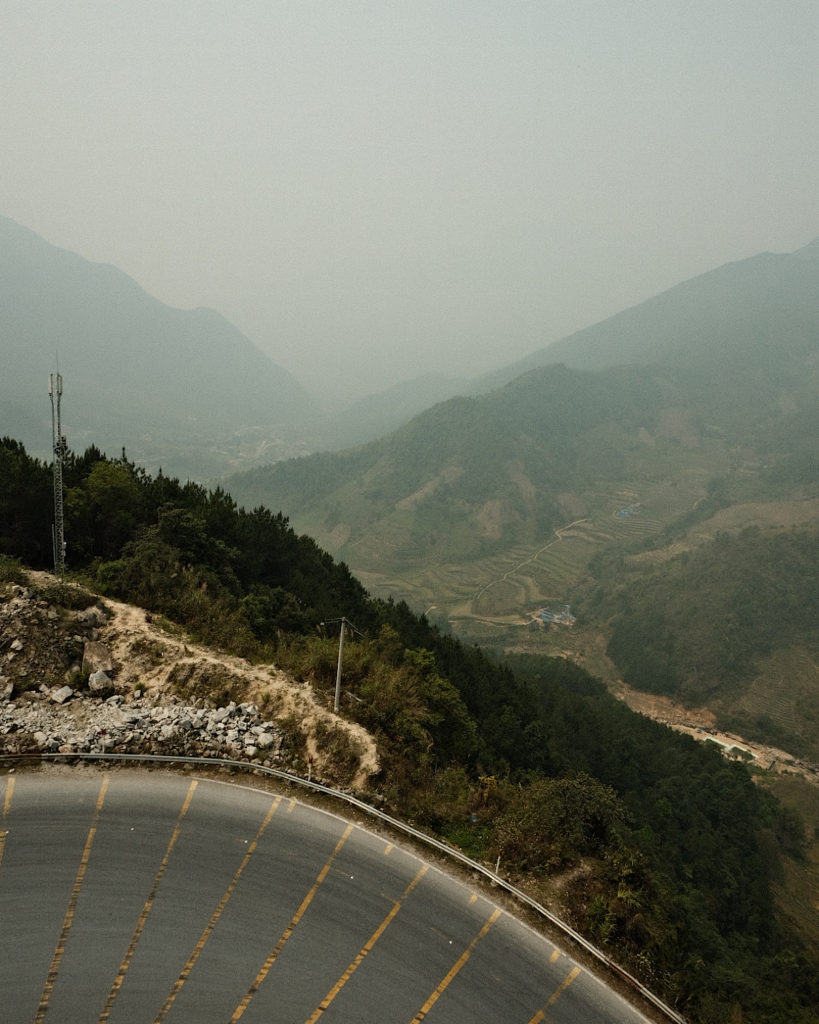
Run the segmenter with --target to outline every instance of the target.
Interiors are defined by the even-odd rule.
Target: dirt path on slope
[[[158,700],[169,699],[178,692],[178,680],[183,679],[188,686],[202,680],[200,689],[206,690],[211,679],[220,687],[232,685],[242,689],[242,699],[267,709],[278,719],[292,718],[300,723],[305,739],[307,756],[317,773],[321,772],[328,755],[318,737],[319,733],[332,733],[339,729],[346,733],[358,754],[358,764],[352,784],[353,789],[363,788],[366,779],[379,771],[379,764],[375,740],[363,727],[338,716],[320,703],[309,683],[299,683],[272,664],[257,664],[193,643],[182,634],[162,627],[162,620],[140,608],[107,597],[99,600],[108,612],[108,622],[99,628],[99,641],[108,648],[117,667],[116,680],[118,688],[144,691]],[[60,580],[48,573],[30,572],[30,581],[41,586],[59,586]]]

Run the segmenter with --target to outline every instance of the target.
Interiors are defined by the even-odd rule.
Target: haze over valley
[[[816,4],[807,0],[673,5],[440,0],[215,4],[46,0],[6,6],[0,34],[4,159],[0,225],[0,743],[2,756],[80,755],[103,749],[170,755],[228,749],[249,759],[277,756],[294,773],[346,787],[518,885],[665,1001],[674,1024],[819,1024],[819,173]],[[12,898],[15,832],[9,784],[0,820],[0,902]],[[571,973],[523,1016],[572,1013]],[[116,652],[93,688],[85,652],[104,628]],[[62,379],[56,447],[49,378]],[[476,1001],[487,975],[466,985]]]
[[[817,517],[816,440],[819,436],[819,242],[788,254],[766,253],[715,269],[490,374],[459,381],[433,375],[333,413],[217,313],[167,308],[115,268],[98,266],[53,246],[6,218],[0,222],[6,372],[0,381],[3,434],[21,439],[33,453],[49,459],[50,410],[44,382],[57,363],[50,341],[62,338],[63,429],[76,452],[93,443],[115,457],[122,452],[148,469],[225,485],[241,505],[279,510],[336,557],[344,560],[375,595],[403,599],[446,629],[500,651],[567,653],[615,686],[619,679],[695,704],[705,703],[746,735],[819,760],[819,695],[815,691],[814,593],[785,578],[779,543],[797,545],[797,563],[810,568]],[[659,666],[640,636],[651,616],[637,611],[623,618],[623,602],[636,586],[657,588],[663,578],[685,578],[691,603],[648,631],[676,654]],[[701,655],[696,684],[673,620],[698,628],[720,622],[738,616],[749,634],[730,674],[720,660],[725,636],[699,637],[714,656]],[[675,560],[701,551],[701,571],[717,559],[708,546],[732,534],[740,538],[720,577],[709,581]],[[739,612],[738,592],[721,592],[759,560],[756,607]],[[760,639],[783,587],[799,609],[763,644]],[[698,626],[694,597],[706,590],[715,605]],[[572,609],[573,627],[546,624],[566,604]],[[787,689],[771,699],[762,681],[771,672]],[[741,540],[752,526],[759,536]]]
[[[670,707],[700,740],[721,730],[731,758],[748,758],[796,817],[777,826],[789,877],[776,893],[777,915],[814,956],[819,933],[812,893],[816,891],[813,793],[819,773],[819,649],[816,638],[818,525],[819,247],[815,242],[791,254],[766,254],[718,268],[495,373],[461,381],[424,378],[415,392],[376,399],[333,420],[303,388],[217,313],[166,308],[120,272],[55,249],[21,226],[3,220],[4,351],[14,353],[0,384],[3,551],[43,566],[50,511],[46,370],[53,371],[49,341],[59,325],[64,341],[64,425],[73,450],[66,468],[68,561],[103,590],[180,620],[200,639],[286,660],[321,687],[334,639],[316,635],[319,622],[338,614],[383,618],[439,650],[403,653],[428,687],[419,720],[441,724],[438,740],[420,730],[417,749],[470,757],[479,722],[524,765],[548,762],[551,741],[540,742],[514,719],[545,683],[604,717],[589,734],[591,761],[602,752],[597,731],[619,707],[594,678],[654,715]],[[467,803],[480,798],[467,787],[443,812],[431,763],[423,803],[411,812],[400,786],[422,798],[405,773],[407,723],[385,726],[374,726],[403,813],[426,815],[485,855],[489,833],[462,823]],[[389,684],[369,659],[397,657],[383,627],[379,641],[361,640],[360,716],[369,723]],[[461,642],[478,644],[523,679],[521,694],[509,674],[486,706],[478,665],[463,670]],[[463,695],[442,694],[426,670],[450,657]],[[640,969],[644,939],[628,913],[619,949]],[[515,862],[528,872],[539,839],[520,835]],[[153,474],[154,468],[217,482],[216,491]],[[598,937],[590,904],[580,894],[576,911]],[[32,439],[43,460],[32,464],[15,438]],[[113,461],[80,448],[86,442],[111,448]],[[334,433],[335,449],[287,458],[318,446]],[[581,776],[583,799],[604,797]],[[682,857],[685,865],[703,854],[695,842]],[[402,425],[370,441],[380,423]],[[346,429],[364,442],[342,449]],[[703,1015],[701,989],[688,1000]],[[743,922],[754,902],[738,903]],[[321,578],[322,597],[306,598]],[[439,401],[413,416],[425,398]],[[468,722],[461,698],[476,709]]]

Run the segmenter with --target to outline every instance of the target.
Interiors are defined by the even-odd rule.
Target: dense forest
[[[750,527],[737,534],[721,533],[712,541],[668,560],[655,572],[630,573],[622,556],[604,569],[605,576],[621,581],[602,596],[596,609],[597,615],[611,614],[611,638],[607,650],[626,680],[640,690],[672,696],[691,707],[705,703],[719,711],[722,721],[763,742],[779,742],[790,751],[815,760],[819,755],[819,698],[814,691],[799,692],[799,718],[791,717],[786,731],[770,713],[728,713],[726,708],[740,705],[739,697],[754,679],[763,673],[766,660],[779,651],[802,650],[814,661],[819,655],[815,625],[819,618],[819,545],[815,527],[772,530]],[[775,690],[777,680],[769,678],[766,686]]]
[[[499,859],[506,874],[535,881],[565,873],[571,922],[695,1022],[819,1023],[819,975],[814,957],[776,918],[771,885],[783,857],[800,857],[803,838],[801,824],[754,783],[745,765],[726,761],[719,752],[629,712],[582,670],[561,660],[519,656],[499,663],[435,628],[400,602],[373,600],[350,572],[305,536],[297,536],[283,516],[262,508],[243,510],[223,491],[146,473],[124,458],[111,460],[93,447],[81,455],[68,453],[64,471],[68,571],[93,590],[138,604],[183,626],[194,639],[252,659],[271,661],[328,691],[335,677],[336,637],[326,635],[322,622],[344,615],[360,630],[345,650],[345,685],[358,697],[342,710],[365,725],[378,740],[383,770],[371,785],[393,811],[437,832],[478,858]],[[0,440],[0,556],[37,569],[51,567],[52,478],[50,469],[13,440]]]

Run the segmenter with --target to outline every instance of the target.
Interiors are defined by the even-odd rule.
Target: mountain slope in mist
[[[135,458],[144,450],[174,452],[187,445],[194,449],[218,444],[248,428],[267,428],[307,418],[311,403],[306,393],[288,372],[277,366],[221,315],[210,309],[181,310],[162,304],[115,267],[92,263],[70,252],[54,247],[29,230],[8,219],[0,218],[0,333],[4,366],[0,379],[0,432],[21,438],[34,453],[50,447],[50,411],[46,387],[48,374],[59,367],[64,379],[63,418],[70,445],[77,450],[92,441],[116,453],[124,445]]]
[[[453,398],[427,411],[384,439],[346,452],[314,456],[234,477],[229,485],[239,500],[280,508],[337,555],[369,571],[435,560],[469,561],[539,537],[559,523],[573,504],[566,496],[641,477],[669,478],[699,450],[717,473],[741,445],[770,460],[804,449],[819,435],[819,246],[812,246],[790,257],[758,257],[699,277],[539,354],[567,355],[566,364],[605,364],[597,373],[570,365],[547,365],[532,369],[485,396]]]

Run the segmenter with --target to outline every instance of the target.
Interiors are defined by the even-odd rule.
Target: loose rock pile
[[[263,718],[255,704],[230,702],[224,707],[210,707],[199,697],[189,703],[167,694],[147,694],[138,688],[117,692],[117,666],[110,650],[98,638],[109,617],[105,606],[99,602],[79,611],[53,605],[28,587],[14,586],[0,600],[0,751],[13,754],[38,751],[69,754],[79,752],[127,752],[226,757],[281,765],[287,754],[281,729]]]
[[[283,753],[282,733],[271,722],[264,722],[255,704],[230,702],[226,707],[207,708],[199,701],[189,704],[174,701],[158,703],[143,696],[126,701],[123,695],[115,694],[102,700],[75,694],[68,685],[42,693],[27,693],[17,700],[6,700],[0,707],[0,745],[7,754],[35,751],[69,754],[79,752],[129,752],[228,757],[244,760],[258,760],[268,765],[281,762]]]

